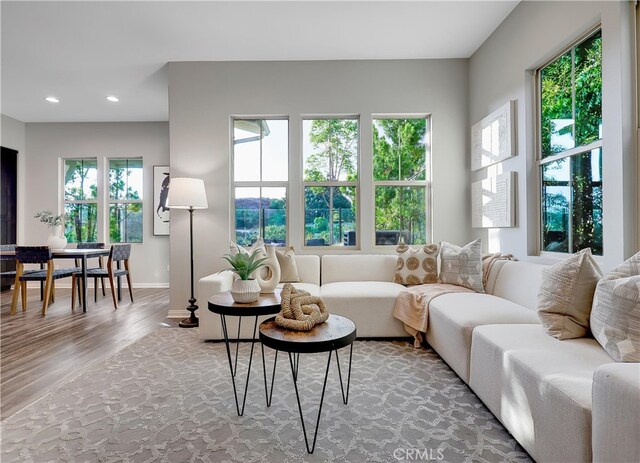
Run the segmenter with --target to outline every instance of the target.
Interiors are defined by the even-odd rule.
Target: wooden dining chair
[[[115,310],[118,308],[118,299],[116,296],[116,291],[114,279],[126,276],[131,303],[133,298],[131,278],[129,261],[131,249],[131,244],[119,244],[111,246],[106,268],[95,268],[87,270],[87,278],[108,278]],[[75,272],[72,278],[72,307],[75,307],[75,292],[76,284],[81,278],[81,272]]]
[[[90,242],[83,243],[78,243],[76,247],[79,249],[104,249],[105,245],[104,243]],[[102,290],[102,295],[105,296],[105,285],[103,277],[94,277],[94,302],[98,302],[97,301],[98,279],[100,279]],[[87,269],[89,271],[93,269],[104,269],[103,256],[97,256],[98,263],[98,267],[91,267]],[[78,285],[78,297],[81,298],[80,293],[81,289],[80,285]],[[78,259],[76,259],[76,267],[80,267],[80,263]]]
[[[26,285],[28,281],[44,281],[45,285],[42,309],[42,314],[44,317],[51,299],[55,280],[62,278],[71,277],[77,272],[77,268],[71,268],[55,269],[52,257],[51,249],[47,246],[16,246],[15,250],[16,254],[16,271],[14,289],[11,308],[11,315],[15,315],[19,293],[22,293],[22,310],[26,311],[27,298],[26,289]],[[35,270],[25,271],[24,264],[42,264],[47,267],[43,270]]]

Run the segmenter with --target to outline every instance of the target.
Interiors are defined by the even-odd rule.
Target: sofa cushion
[[[330,313],[344,316],[356,322],[358,337],[408,337],[407,333],[404,331],[402,323],[392,317],[395,300],[399,292],[403,290],[404,286],[390,282],[370,281],[338,282],[323,284],[320,289],[320,295],[326,303],[327,308]],[[394,261],[396,256],[388,256]]]
[[[392,282],[394,278],[396,265],[396,255],[324,255],[322,258],[321,272],[322,276],[321,280],[323,285],[328,283],[339,282],[369,282],[373,281]]]
[[[527,325],[489,325],[476,328],[473,333],[470,376],[470,385],[485,404],[532,456],[537,461],[591,461],[591,403],[592,381],[595,370],[600,366],[613,361],[593,338],[582,338],[562,341],[547,335],[543,326],[531,324]]]
[[[320,296],[320,288],[317,284],[300,282],[293,282],[292,285],[297,289],[304,290],[308,292],[313,296]],[[276,287],[281,290],[285,283],[283,282]]]
[[[536,312],[511,302],[488,294],[466,293],[451,293],[436,297],[431,302],[429,309],[429,323],[427,333],[427,341],[449,365],[465,382],[469,382],[469,365],[471,348],[472,332],[474,328],[481,325],[503,323],[527,323],[540,324]]]
[[[589,331],[589,318],[596,284],[602,275],[600,270],[591,255],[591,250],[586,248],[543,270],[542,275],[542,280],[538,294],[538,312],[541,320],[546,329],[548,334],[561,340],[577,338],[586,336]]]
[[[485,290],[491,294],[529,308],[535,311],[537,308],[537,296],[541,281],[542,275],[542,270],[548,266],[519,261],[498,261],[492,268],[489,277],[489,281]]]

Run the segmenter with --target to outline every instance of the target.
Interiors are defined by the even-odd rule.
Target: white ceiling
[[[357,1],[353,2],[303,1],[276,2],[268,1],[188,2],[184,1],[146,2],[13,2],[2,0],[1,5],[1,113],[25,122],[110,121],[155,121],[168,119],[168,86],[165,63],[173,61],[309,60],[468,58],[517,5],[518,1]],[[106,95],[117,95],[121,102],[113,104],[105,100]],[[54,105],[43,100],[51,94],[62,101]]]

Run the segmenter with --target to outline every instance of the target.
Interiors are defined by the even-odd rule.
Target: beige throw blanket
[[[403,322],[405,330],[414,338],[414,346],[419,347],[424,340],[424,336],[427,330],[429,314],[429,305],[433,299],[444,294],[452,293],[475,292],[465,287],[450,284],[436,283],[411,286],[400,292],[395,301],[393,317]],[[483,285],[487,284],[488,277],[494,264],[498,261],[511,260],[515,260],[511,254],[494,253],[483,255]]]

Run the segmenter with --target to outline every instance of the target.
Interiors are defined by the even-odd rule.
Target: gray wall
[[[24,215],[24,191],[25,169],[25,123],[21,121],[11,118],[5,115],[0,115],[0,145],[18,151],[17,193],[18,194],[17,203],[17,242],[20,243],[24,241],[24,227],[23,223]]]
[[[302,242],[301,131],[300,115],[323,114],[359,114],[361,118],[361,181],[360,185],[361,223],[361,252],[373,252],[371,114],[388,113],[428,113],[432,114],[433,192],[433,242],[444,240],[464,244],[470,239],[469,182],[468,167],[467,60],[430,60],[390,61],[250,62],[169,63],[169,97],[171,164],[172,176],[191,176],[205,179],[210,209],[196,212],[194,222],[196,261],[196,279],[225,267],[219,256],[228,251],[230,232],[230,115],[288,115],[290,119],[290,198],[301,198],[289,210],[289,235],[291,243],[300,251]],[[177,211],[172,216],[171,257],[171,314],[180,317],[189,295],[188,213]],[[199,300],[200,307],[205,307],[207,301]]]
[[[633,75],[633,15],[631,2],[521,2],[469,60],[469,106],[470,126],[509,100],[517,100],[517,156],[502,163],[498,168],[506,172],[513,170],[518,173],[517,204],[517,227],[510,229],[473,229],[473,236],[482,237],[488,250],[512,252],[520,259],[550,261],[536,256],[538,249],[538,177],[535,158],[533,71],[601,21],[603,40],[603,143],[604,258],[600,262],[604,270],[609,269],[637,250],[636,228],[638,209],[636,189],[638,181],[634,145],[635,141]],[[488,169],[472,172],[472,182],[486,177]]]
[[[97,157],[100,164],[105,158],[114,157],[142,156],[144,168],[143,244],[133,244],[131,258],[132,280],[135,287],[167,287],[169,280],[169,236],[153,236],[153,165],[167,165],[169,161],[168,122],[129,122],[122,123],[26,123],[26,160],[27,184],[24,195],[24,222],[25,234],[22,242],[26,244],[41,244],[47,240],[48,228],[32,216],[41,209],[62,210],[62,198],[59,177],[61,173],[60,159],[74,157]],[[106,235],[98,239],[106,240]]]

